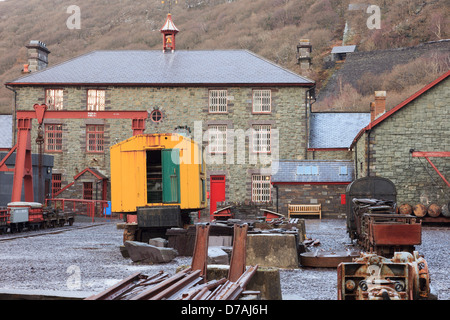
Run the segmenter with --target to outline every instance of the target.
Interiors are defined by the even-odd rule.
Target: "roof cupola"
[[[175,36],[179,31],[172,21],[172,18],[170,13],[168,13],[166,20],[163,26],[160,30],[160,31],[163,35],[163,52],[170,50],[172,53],[175,49]]]

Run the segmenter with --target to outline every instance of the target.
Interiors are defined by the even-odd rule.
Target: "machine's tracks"
[[[26,231],[19,233],[10,234],[6,234],[0,235],[0,242],[18,239],[23,238],[43,236],[45,235],[63,233],[61,232],[71,231],[88,228],[100,226],[106,224],[104,223],[100,223],[96,224],[87,225],[79,226],[66,226],[55,228],[43,229],[36,231]]]

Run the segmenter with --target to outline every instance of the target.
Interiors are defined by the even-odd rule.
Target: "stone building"
[[[288,212],[288,205],[309,204],[321,204],[322,216],[329,218],[335,218],[345,215],[345,193],[347,185],[354,180],[354,166],[352,160],[281,160],[279,161],[274,161],[273,168],[277,168],[273,173],[272,178],[272,182],[276,190],[274,200],[274,207],[281,213],[287,216]]]
[[[368,176],[378,176],[390,179],[396,185],[398,202],[413,205],[421,202],[425,204],[436,203],[440,205],[446,204],[450,199],[450,187],[448,183],[450,168],[449,156],[431,158],[432,163],[442,175],[444,180],[423,157],[416,157],[413,152],[436,152],[449,154],[450,148],[450,128],[448,124],[450,117],[450,84],[449,80],[450,70],[444,74],[387,112],[384,111],[386,92],[376,92],[375,101],[372,106],[374,114],[372,121],[357,134],[351,146],[355,153],[354,159],[356,178]]]
[[[169,15],[162,31],[164,38],[164,50],[129,50],[95,51],[43,69],[32,72],[6,84],[15,91],[15,110],[31,110],[34,104],[46,103],[51,110],[88,110],[94,114],[98,111],[130,110],[147,111],[148,117],[144,133],[158,133],[177,132],[186,134],[197,141],[203,142],[207,164],[209,194],[212,212],[216,201],[270,203],[273,194],[270,182],[270,167],[272,159],[307,159],[307,123],[309,115],[307,91],[314,86],[314,82],[279,66],[247,50],[221,50],[187,51],[175,50],[175,36],[178,32]],[[59,181],[52,194],[71,183],[88,167],[104,177],[109,177],[109,147],[130,137],[132,133],[130,119],[99,119],[94,117],[86,119],[44,119],[45,143],[45,153],[54,156],[53,176]],[[83,188],[87,190],[99,180],[88,172],[84,177]],[[37,131],[35,123],[32,132],[32,142],[36,137]],[[87,191],[79,193],[86,197]],[[93,181],[86,181],[90,175]],[[92,191],[87,197],[93,198]]]
[[[310,112],[308,121],[309,127],[307,159],[301,160],[289,160],[283,159],[273,162],[272,183],[275,189],[274,203],[273,208],[281,213],[287,215],[289,204],[321,204],[323,217],[329,218],[345,215],[345,200],[344,196],[347,185],[354,180],[355,176],[353,159],[355,154],[350,148],[354,138],[358,132],[370,122],[371,113]]]

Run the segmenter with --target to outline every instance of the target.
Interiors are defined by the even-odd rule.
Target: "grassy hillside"
[[[177,39],[177,49],[247,49],[297,72],[316,80],[319,89],[333,70],[323,69],[323,60],[329,53],[334,45],[341,45],[346,22],[350,29],[347,44],[357,44],[360,51],[415,45],[422,42],[442,39],[448,37],[448,9],[445,1],[429,0],[372,0],[371,4],[380,5],[382,21],[381,29],[369,30],[365,24],[370,15],[363,10],[349,10],[349,3],[365,2],[354,0],[316,0],[178,0],[173,2],[171,11],[175,23],[180,30]],[[133,0],[76,0],[81,12],[81,29],[67,29],[66,22],[70,15],[66,9],[75,2],[63,0],[7,0],[0,3],[0,107],[0,113],[11,113],[12,92],[4,87],[4,83],[20,76],[23,64],[27,62],[25,45],[31,40],[39,40],[45,43],[51,52],[48,61],[52,65],[93,50],[104,49],[161,49],[162,37],[159,30],[169,9],[167,0],[163,5],[160,0],[145,1]],[[296,62],[296,46],[301,38],[311,39],[313,47],[312,59],[313,67],[309,72],[302,72]]]

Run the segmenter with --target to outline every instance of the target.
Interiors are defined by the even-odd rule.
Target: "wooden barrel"
[[[441,207],[439,205],[432,203],[428,208],[428,215],[431,217],[438,217],[441,213]]]
[[[399,208],[399,212],[400,214],[411,215],[412,213],[412,206],[408,204],[402,204]]]
[[[427,213],[427,207],[424,205],[420,203],[418,204],[416,204],[413,209],[414,215],[418,217],[424,217]]]
[[[450,217],[450,203],[446,204],[445,203],[442,207],[441,212],[442,210],[442,215],[446,217]]]

